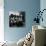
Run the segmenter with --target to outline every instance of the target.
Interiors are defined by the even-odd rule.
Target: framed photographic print
[[[9,14],[9,27],[21,27],[25,26],[25,11],[10,11]]]

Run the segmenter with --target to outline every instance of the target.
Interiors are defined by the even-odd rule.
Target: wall
[[[41,25],[46,27],[46,19],[45,21],[46,17],[46,10],[43,12],[42,18],[43,16],[43,23],[41,20],[40,25]],[[46,4],[46,0],[41,0],[40,3],[40,7],[41,11],[44,9],[46,9]]]
[[[0,42],[4,41],[4,10],[3,6],[4,6],[3,4],[3,0],[1,0],[0,3]]]
[[[36,24],[33,22],[34,17],[38,16],[36,14],[34,14],[40,10],[40,0],[4,0],[4,36],[5,40],[10,41],[17,41],[21,38],[25,36],[30,30],[31,33],[32,25],[32,24]],[[26,23],[25,27],[21,27],[17,28],[18,27],[12,28],[10,28],[9,25],[9,11],[12,10],[19,11],[17,10],[21,11],[25,11],[26,13],[26,22],[24,23]]]

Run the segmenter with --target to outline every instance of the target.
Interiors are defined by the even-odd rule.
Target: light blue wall
[[[43,16],[43,23],[41,20],[40,25],[41,25],[46,27],[46,10],[43,12],[42,18]],[[40,10],[43,11],[41,10],[46,9],[46,4],[46,0],[41,0],[40,3]]]
[[[40,0],[4,0],[4,34],[5,38],[4,36],[5,40],[10,41],[17,41],[21,38],[25,36],[30,30],[31,32],[32,24],[34,24],[33,20],[35,16],[36,18],[36,14],[35,14],[38,10],[39,12],[40,6]],[[25,21],[26,25],[27,26],[19,28],[15,27],[16,28],[10,28],[9,25],[9,12],[10,10],[19,11],[17,10],[21,11],[25,11],[26,13],[26,23]]]

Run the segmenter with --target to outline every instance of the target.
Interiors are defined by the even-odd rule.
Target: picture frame
[[[24,27],[25,25],[25,11],[10,11],[9,14],[9,27]]]

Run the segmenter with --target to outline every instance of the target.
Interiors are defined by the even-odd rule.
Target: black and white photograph
[[[10,11],[9,14],[9,27],[24,27],[25,23],[25,12],[23,11]]]

